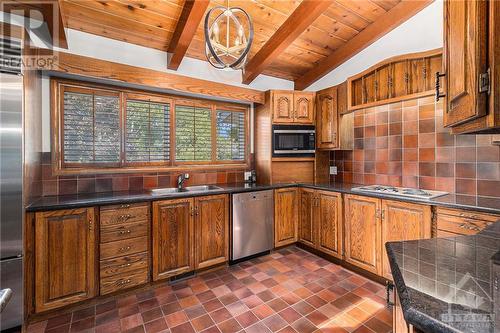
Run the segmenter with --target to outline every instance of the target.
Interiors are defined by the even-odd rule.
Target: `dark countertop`
[[[426,332],[500,332],[500,291],[498,286],[500,278],[500,220],[476,235],[445,238],[385,243],[394,280],[406,322]]]
[[[138,191],[127,191],[72,195],[52,196],[41,197],[34,200],[26,206],[26,210],[30,212],[48,210],[62,209],[100,205],[141,202],[178,198],[190,196],[201,196],[210,194],[237,193],[270,189],[301,186],[302,187],[352,194],[359,194],[365,196],[398,200],[407,202],[422,203],[431,205],[477,211],[495,214],[500,214],[500,199],[494,199],[486,201],[481,201],[475,197],[455,195],[451,194],[435,198],[430,200],[426,199],[404,198],[388,194],[377,194],[352,191],[353,187],[358,187],[363,185],[346,183],[314,184],[284,184],[268,185],[235,183],[233,184],[215,184],[223,189],[215,190],[207,192],[187,192],[171,194],[155,195],[148,190]]]

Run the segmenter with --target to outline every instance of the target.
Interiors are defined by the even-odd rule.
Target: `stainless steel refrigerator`
[[[2,59],[0,66],[0,277],[0,330],[4,330],[21,325],[23,318],[23,216],[24,212],[23,201],[23,83],[20,64],[21,48],[20,41],[0,39],[0,59]]]

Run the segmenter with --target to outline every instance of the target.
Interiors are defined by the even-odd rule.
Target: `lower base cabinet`
[[[383,200],[375,198],[355,195],[345,195],[345,258],[347,262],[373,273],[392,280],[392,276],[386,254],[385,243],[391,241],[402,241],[431,238],[432,216],[430,206],[390,200]]]
[[[438,207],[436,210],[436,237],[454,237],[464,235],[472,235],[476,234],[489,225],[499,220],[500,216],[491,214],[482,213],[471,211],[463,211],[454,209]]]
[[[185,273],[201,268],[205,268],[228,260],[228,230],[229,226],[228,203],[228,195],[214,195],[201,197],[158,201],[153,203],[153,225],[152,229],[153,259],[153,280],[158,280]]]
[[[58,308],[92,298],[97,295],[97,276],[95,268],[97,264],[97,258],[96,253],[97,249],[96,236],[98,229],[95,225],[95,208],[79,208],[36,213],[34,234],[35,238],[35,268],[34,272],[35,284],[34,306],[37,313]]]
[[[283,246],[295,243],[297,241],[299,204],[299,189],[295,187],[293,188],[288,188],[276,189],[274,192],[274,203],[275,207],[274,216],[274,237],[275,241],[274,243],[275,247]]]
[[[314,248],[325,253],[341,259],[343,257],[342,244],[342,199],[341,194],[332,192],[308,189],[300,189],[300,211],[298,241],[301,243]]]

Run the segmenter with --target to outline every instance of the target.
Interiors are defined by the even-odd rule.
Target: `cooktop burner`
[[[448,192],[436,191],[408,188],[397,187],[380,185],[370,185],[368,186],[363,186],[354,188],[351,190],[362,192],[381,193],[404,197],[411,197],[423,199],[430,199],[434,198],[448,194]]]

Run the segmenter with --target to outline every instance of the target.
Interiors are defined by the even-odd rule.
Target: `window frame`
[[[51,147],[52,167],[54,175],[119,173],[183,171],[187,169],[196,171],[230,169],[244,170],[250,168],[250,109],[249,105],[180,96],[150,92],[146,90],[132,89],[98,83],[56,78],[52,77],[50,81],[51,95],[50,112],[51,134]],[[96,92],[108,94],[119,97],[120,163],[64,163],[64,91],[85,92],[83,93]],[[127,100],[138,100],[170,104],[170,150],[169,161],[161,162],[126,162],[126,110]],[[177,161],[175,152],[176,144],[176,115],[175,109],[177,104],[209,108],[211,113],[211,160],[203,161]],[[216,114],[217,110],[225,111],[244,112],[245,129],[244,160],[229,160],[225,161],[217,160],[217,141]]]

